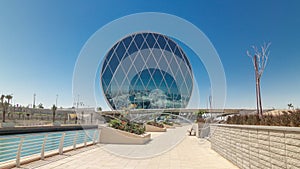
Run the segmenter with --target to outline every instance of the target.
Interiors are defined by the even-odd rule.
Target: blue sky
[[[281,0],[267,0],[263,1],[255,0],[241,2],[237,0],[221,1],[182,1],[178,0],[166,1],[157,0],[147,1],[133,0],[129,1],[113,0],[104,2],[100,1],[46,0],[30,0],[26,1],[2,0],[0,6],[0,93],[13,94],[15,102],[26,106],[32,103],[33,92],[37,94],[37,103],[42,103],[47,107],[55,103],[56,94],[59,95],[58,106],[72,107],[72,76],[77,57],[81,49],[90,36],[101,27],[113,20],[126,15],[141,12],[161,12],[176,15],[191,22],[204,32],[216,48],[224,67],[227,81],[227,95],[226,108],[255,108],[255,85],[253,67],[250,58],[245,54],[252,44],[259,45],[266,41],[272,41],[271,52],[268,64],[262,79],[262,91],[263,103],[266,108],[286,108],[288,103],[293,103],[296,107],[300,107],[300,89],[299,68],[300,26],[300,1],[294,0],[287,1]],[[206,107],[206,98],[209,92],[208,79],[204,68],[199,74],[200,91],[202,99],[201,106]]]

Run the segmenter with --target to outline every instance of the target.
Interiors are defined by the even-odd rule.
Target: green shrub
[[[110,123],[110,127],[118,129],[121,125],[122,125],[120,120],[114,119],[112,120],[110,120],[109,125]]]
[[[112,119],[114,120],[110,120],[109,125],[110,123],[110,127],[121,130],[132,133],[140,135],[145,133],[145,127],[142,125],[134,122],[130,122],[130,121],[126,119],[127,120],[123,119],[122,120],[116,119]]]
[[[154,121],[150,121],[146,123],[149,125],[152,125],[160,128],[164,128],[164,125],[160,123],[158,123]]]
[[[267,115],[263,115],[263,118],[260,119],[257,114],[253,115],[235,115],[231,117],[229,116],[227,119],[226,123],[228,124],[232,124],[251,125],[258,125],[277,126],[285,126],[296,127],[300,127],[300,110],[295,110],[297,111],[285,111],[280,114],[276,115],[271,115],[273,114]]]
[[[174,122],[174,124],[179,125],[180,125],[182,124],[178,122]]]
[[[163,124],[171,126],[173,126],[173,123],[172,122],[164,121]]]
[[[291,116],[290,121],[290,125],[293,127],[300,127],[300,113],[295,112],[291,112],[290,114]],[[298,112],[300,112],[299,110]]]

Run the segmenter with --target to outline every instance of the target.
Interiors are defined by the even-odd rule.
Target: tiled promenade
[[[103,147],[98,145],[73,151],[60,155],[48,158],[25,165],[20,167],[26,169],[32,168],[47,169],[118,169],[238,169],[238,168],[209,148],[211,143],[206,140],[202,140],[197,138],[193,136],[185,136],[184,140],[171,150],[161,155],[152,158],[140,159],[133,159],[117,156],[107,152]]]

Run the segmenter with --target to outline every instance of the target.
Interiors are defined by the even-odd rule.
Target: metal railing
[[[100,129],[91,129],[87,130],[79,130],[60,132],[37,133],[35,134],[26,134],[14,136],[4,136],[0,137],[0,167],[10,164],[20,167],[22,160],[33,158],[44,159],[47,155],[56,154],[63,154],[65,151],[74,150],[77,148],[99,143],[100,133]]]

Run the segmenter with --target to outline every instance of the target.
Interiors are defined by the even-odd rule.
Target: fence
[[[19,167],[23,163],[30,161],[41,159],[44,159],[45,157],[57,154],[62,154],[66,151],[74,150],[79,147],[82,147],[99,143],[100,133],[99,129],[90,129],[88,130],[78,130],[62,132],[50,132],[46,133],[26,134],[14,136],[8,136],[0,137],[0,168],[4,166],[15,166]]]

